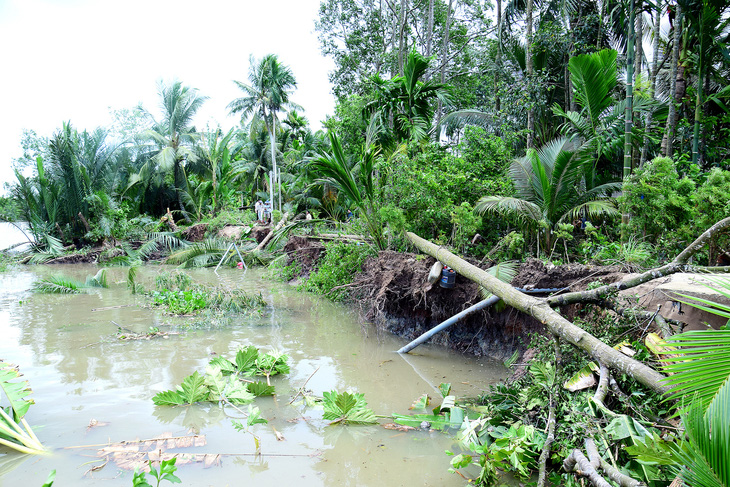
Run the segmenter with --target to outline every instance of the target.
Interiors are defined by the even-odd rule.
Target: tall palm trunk
[[[405,52],[407,48],[406,44],[407,44],[405,37],[406,21],[406,14],[408,6],[408,0],[401,0],[400,5],[399,19],[398,32],[399,30],[398,39],[398,69],[399,75],[403,76],[403,71]]]
[[[427,32],[426,53],[426,57],[430,57],[432,53],[433,30],[434,24],[434,0],[429,0],[428,12],[427,17]]]
[[[631,174],[632,156],[632,146],[631,139],[633,112],[633,81],[634,59],[634,36],[635,14],[635,5],[634,0],[630,0],[630,7],[628,27],[627,57],[626,66],[627,70],[626,81],[626,97],[625,120],[624,160],[623,169],[623,177],[624,183]],[[622,223],[628,225],[629,217],[628,213],[622,212]]]
[[[700,25],[699,40],[700,40],[697,73],[695,107],[692,146],[692,164],[699,164],[699,150],[700,128],[701,123],[703,102],[702,103],[703,93],[706,58],[705,54],[706,50],[705,42],[707,35],[705,31],[705,23],[704,19],[705,11],[704,4],[699,13],[699,27]]]
[[[277,169],[276,158],[275,137],[274,133],[273,120],[269,132],[271,151],[273,177],[271,181],[271,189],[270,187],[272,209],[276,208],[275,199],[276,192],[275,188],[277,183]],[[279,201],[278,209],[281,210],[281,201]]]
[[[654,101],[656,90],[656,80],[659,64],[659,51],[660,29],[660,25],[662,9],[662,0],[656,0],[654,15],[652,65],[650,72],[650,97]],[[640,166],[642,168],[648,157],[649,139],[650,138],[646,137],[642,149],[640,161]],[[645,125],[647,132],[651,130],[653,119],[653,108],[650,108],[646,115],[645,121]]]
[[[680,35],[683,19],[683,13],[678,2],[674,7],[676,10],[673,32],[672,62],[670,80],[670,90],[671,98],[669,106],[669,111],[667,119],[665,134],[662,141],[662,152],[665,157],[672,157],[673,153],[674,135],[676,131],[677,119],[677,113],[676,106],[679,100],[677,96],[677,84],[680,44]]]
[[[441,66],[440,67],[440,83],[445,84],[445,76],[446,66],[448,58],[450,30],[452,17],[451,13],[452,11],[453,0],[449,0],[447,11],[445,27],[445,32],[443,37]],[[441,100],[439,100],[438,103],[436,118],[436,125],[438,126],[442,117],[443,107]]]
[[[495,71],[494,79],[495,101],[495,112],[498,113],[501,108],[501,102],[499,94],[499,80],[502,64],[502,4],[501,0],[496,0],[497,18],[496,17],[497,35],[497,42],[496,65],[497,69]]]
[[[532,79],[533,75],[532,41],[533,19],[533,0],[527,0],[526,15],[526,39],[527,43],[526,56],[526,71],[528,88],[531,90]],[[534,127],[535,123],[534,118],[534,109],[532,97],[530,97],[528,109],[527,126],[527,137],[526,144],[528,150],[534,146]]]

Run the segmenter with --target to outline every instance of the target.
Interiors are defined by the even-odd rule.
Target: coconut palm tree
[[[249,74],[249,84],[234,80],[237,86],[244,92],[244,96],[236,99],[229,103],[228,108],[231,114],[241,114],[242,120],[252,116],[263,120],[268,133],[270,142],[272,166],[274,175],[278,174],[276,160],[276,139],[275,134],[277,123],[277,113],[283,109],[298,108],[290,100],[291,93],[296,86],[296,80],[290,68],[282,64],[274,54],[265,55],[258,63],[251,55]],[[270,188],[273,203],[273,188]],[[279,209],[281,209],[281,201],[279,201]]]
[[[617,215],[618,211],[609,195],[620,187],[620,183],[608,183],[587,189],[584,178],[586,162],[571,149],[575,144],[566,138],[559,138],[538,149],[528,149],[526,156],[513,161],[508,172],[516,189],[515,196],[487,196],[479,199],[474,211],[518,218],[529,228],[541,233],[541,227],[544,231],[544,243],[546,249],[550,248],[552,241],[552,230],[558,223],[569,222],[574,218],[584,214],[590,217]]]
[[[234,192],[237,182],[243,174],[243,167],[239,158],[244,146],[237,138],[238,132],[232,128],[225,134],[218,128],[214,130],[208,130],[201,136],[201,143],[197,145],[198,161],[193,168],[202,181],[200,185],[206,194],[205,198],[210,200],[210,209],[214,217],[223,208],[225,204],[234,201]]]
[[[198,157],[194,149],[194,145],[199,135],[192,123],[196,114],[208,97],[199,95],[196,89],[185,86],[179,81],[174,81],[170,85],[160,82],[158,90],[162,119],[156,120],[149,112],[145,112],[154,122],[153,127],[141,134],[142,139],[151,144],[148,150],[149,158],[137,175],[131,178],[127,188],[141,183],[147,186],[154,172],[167,173],[172,172],[173,180],[173,189],[175,193],[178,206],[185,216],[182,191],[184,191],[185,181],[184,169],[187,162],[195,162]]]

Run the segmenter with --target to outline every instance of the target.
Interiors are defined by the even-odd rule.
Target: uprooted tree
[[[668,338],[673,333],[672,324],[656,313],[621,307],[617,299],[619,291],[629,289],[657,278],[680,272],[727,272],[728,268],[718,268],[695,266],[690,263],[693,256],[707,243],[730,227],[730,218],[725,218],[709,228],[670,262],[664,265],[637,275],[627,277],[619,282],[584,291],[571,292],[546,298],[537,298],[523,293],[494,277],[487,272],[467,262],[440,246],[434,244],[412,233],[407,234],[409,240],[415,247],[453,269],[460,274],[482,286],[510,306],[537,319],[559,340],[564,340],[588,354],[601,365],[601,381],[596,396],[601,404],[610,375],[609,369],[631,377],[648,388],[658,393],[666,394],[670,389],[664,380],[665,376],[651,367],[624,354],[595,337],[563,316],[559,310],[560,306],[572,304],[593,304],[623,315],[639,316],[653,320],[664,337]],[[588,459],[577,450],[566,463],[565,468],[585,476],[595,485],[609,485],[597,471],[602,469],[606,476],[621,485],[642,485],[635,480],[618,474],[596,456],[590,440],[587,444]],[[538,485],[544,485],[544,462],[548,461],[544,450],[540,459],[541,469]],[[584,467],[593,464],[594,470],[589,474]],[[553,404],[549,415],[554,418]],[[549,443],[544,447],[549,450]]]

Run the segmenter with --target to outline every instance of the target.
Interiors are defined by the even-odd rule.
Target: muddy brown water
[[[51,469],[57,470],[56,486],[130,486],[133,473],[111,462],[97,471],[90,468],[103,463],[97,456],[98,449],[109,443],[151,438],[167,433],[174,435],[204,434],[207,444],[174,452],[220,454],[220,465],[205,468],[200,462],[180,466],[177,474],[187,486],[283,485],[312,486],[464,486],[464,480],[448,472],[449,460],[443,450],[458,448],[448,433],[420,431],[403,433],[378,426],[328,426],[319,408],[287,404],[312,374],[307,386],[316,396],[330,390],[362,392],[376,414],[408,413],[412,402],[424,392],[438,399],[436,387],[442,382],[450,382],[457,396],[475,396],[506,374],[501,364],[478,358],[460,356],[438,347],[422,346],[405,358],[394,353],[405,341],[361,326],[354,313],[347,308],[266,279],[263,271],[222,269],[216,274],[210,269],[189,271],[195,281],[261,292],[268,305],[258,316],[228,317],[228,323],[213,325],[196,318],[198,326],[181,328],[192,318],[173,318],[147,306],[148,300],[131,294],[126,287],[126,268],[109,268],[110,287],[79,295],[34,294],[29,291],[34,281],[52,274],[84,279],[99,268],[86,265],[25,267],[0,273],[0,358],[19,365],[32,386],[34,402],[26,418],[51,453],[47,456],[25,456],[0,448],[0,486],[41,486]],[[272,378],[277,396],[255,400],[268,424],[251,427],[260,438],[261,455],[256,457],[253,437],[234,428],[230,419],[243,419],[233,408],[207,404],[184,407],[155,406],[151,398],[159,391],[175,388],[187,376],[203,369],[215,353],[232,359],[239,347],[255,345],[263,352],[277,350],[290,355],[291,374]],[[166,339],[119,341],[116,324],[141,334],[154,325],[164,331],[182,331]],[[140,268],[137,280],[150,290],[161,267]],[[285,437],[278,442],[275,430]]]

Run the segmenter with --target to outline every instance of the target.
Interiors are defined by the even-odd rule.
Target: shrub
[[[325,255],[317,269],[302,286],[305,290],[319,294],[327,295],[331,299],[335,301],[343,300],[347,295],[347,290],[339,287],[351,282],[355,273],[360,270],[363,263],[368,256],[374,255],[372,248],[366,245],[332,242],[325,245]]]
[[[694,238],[692,224],[697,215],[692,198],[696,185],[694,181],[686,177],[680,178],[673,161],[668,158],[656,158],[635,172],[623,186],[623,193],[619,200],[623,209],[630,214],[631,218],[626,228],[629,234],[639,235],[652,244],[660,243],[663,236],[671,237],[664,243],[673,247],[665,249],[671,254],[683,248]]]

